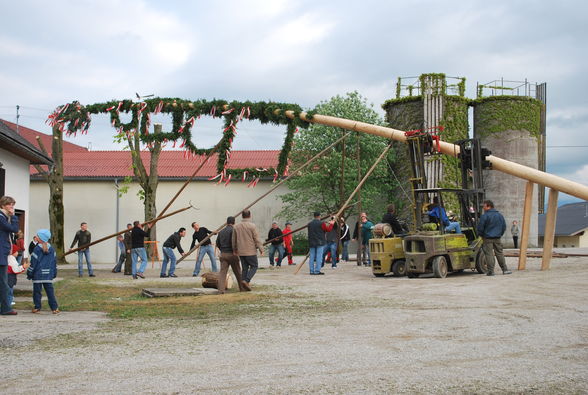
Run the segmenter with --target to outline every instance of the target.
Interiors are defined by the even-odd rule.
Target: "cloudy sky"
[[[275,0],[176,1],[120,0],[33,1],[22,0],[1,3],[0,46],[0,118],[15,122],[16,105],[20,105],[20,124],[49,133],[44,121],[49,112],[57,106],[76,99],[85,104],[135,97],[135,93],[190,99],[267,100],[297,103],[307,109],[335,95],[357,90],[381,112],[380,105],[395,94],[396,77],[435,72],[467,78],[467,95],[474,98],[476,82],[485,83],[499,78],[547,83],[548,103],[548,171],[588,185],[588,74],[588,22],[588,3],[584,1],[452,1],[412,0],[365,1]],[[281,145],[282,130],[250,124],[240,127],[235,149],[275,149]],[[116,149],[111,137],[114,132],[104,119],[95,119],[90,134],[70,141],[85,146],[91,142],[93,149]],[[203,126],[194,132],[199,146],[213,146],[220,135],[220,125],[203,121]],[[570,201],[565,195],[560,202]]]

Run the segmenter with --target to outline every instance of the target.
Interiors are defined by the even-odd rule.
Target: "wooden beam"
[[[543,254],[541,270],[549,270],[551,261],[554,241],[557,211],[558,191],[554,189],[550,189],[549,193],[548,206],[545,223],[544,231]]]
[[[526,185],[525,194],[523,217],[522,224],[522,231],[520,245],[520,252],[519,257],[518,270],[525,270],[526,268],[527,253],[531,218],[534,183],[528,181]]]

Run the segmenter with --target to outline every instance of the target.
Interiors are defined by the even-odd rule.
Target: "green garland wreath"
[[[215,148],[198,148],[192,141],[192,128],[196,120],[202,116],[210,116],[224,119],[223,136],[217,149],[218,154],[217,169],[223,180],[229,175],[250,174],[255,178],[272,177],[276,180],[277,175],[288,175],[288,159],[293,143],[293,136],[298,127],[306,128],[309,123],[298,118],[303,109],[296,104],[274,102],[226,101],[221,99],[209,101],[203,99],[192,101],[175,98],[161,98],[157,97],[135,102],[130,100],[112,101],[83,106],[76,101],[60,106],[49,116],[47,121],[50,126],[59,125],[59,129],[69,135],[88,132],[91,122],[91,114],[109,114],[112,126],[118,130],[119,137],[138,132],[143,143],[148,144],[155,142],[181,142],[180,148],[193,155],[206,155]],[[242,119],[255,120],[265,124],[287,125],[287,133],[280,153],[277,169],[226,169],[229,159],[238,124]],[[163,133],[148,133],[152,114],[165,113],[172,115],[172,131]],[[121,123],[120,112],[133,115],[129,123]],[[285,111],[293,111],[296,117],[292,120],[285,115]],[[313,111],[307,113],[307,119],[312,119]]]

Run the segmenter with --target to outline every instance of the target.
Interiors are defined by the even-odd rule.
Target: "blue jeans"
[[[318,246],[316,247],[310,247],[309,256],[309,264],[310,274],[316,274],[320,272],[322,266],[323,260],[323,251],[325,246]]]
[[[163,260],[161,270],[161,275],[165,275],[168,261],[170,262],[169,274],[167,275],[171,275],[174,274],[176,266],[176,258],[172,248],[168,247],[164,247],[162,248],[164,257]]]
[[[278,260],[276,264],[276,266],[281,266],[281,262],[284,256],[284,249],[282,244],[276,245],[270,244],[268,256],[269,256],[269,261],[271,266],[273,266],[275,262],[274,259],[275,253],[277,250],[278,254]]]
[[[33,283],[33,300],[35,309],[41,309],[42,289],[44,288],[47,295],[48,301],[50,307],[53,311],[58,309],[58,304],[55,295],[53,285],[52,283]]]
[[[8,280],[7,265],[0,265],[0,313],[4,313],[11,312],[12,308],[8,301],[9,297],[9,291],[10,287],[8,285]]]
[[[138,259],[141,258],[141,265],[138,272],[143,274],[145,270],[147,265],[147,260],[148,262],[146,250],[143,246],[143,248],[134,248],[131,250],[132,258],[132,276],[136,276],[137,273],[136,266]]]
[[[14,292],[13,287],[9,287],[8,300],[8,304],[11,306],[14,299]]]
[[[457,234],[462,234],[459,222],[450,222],[448,226],[445,227],[445,231],[448,232],[455,230],[456,235]]]
[[[200,245],[193,275],[196,276],[199,274],[201,268],[201,264],[204,257],[207,254],[211,262],[212,270],[214,272],[218,272],[218,269],[214,252],[214,248],[211,243],[207,245],[201,246]]]
[[[90,252],[89,248],[84,249],[86,250],[82,250],[78,251],[78,272],[80,276],[83,275],[83,257],[85,256],[86,261],[89,275],[93,275],[93,269],[92,265],[90,261]]]
[[[239,256],[242,268],[242,280],[248,283],[251,281],[256,272],[258,268],[258,260],[256,255],[251,256]]]
[[[337,265],[337,243],[335,242],[327,242],[326,246],[324,246],[323,259],[323,263],[325,260],[326,256],[330,250],[331,253],[331,257],[332,267],[336,267]]]
[[[350,241],[348,240],[346,241],[342,241],[342,253],[341,260],[348,261],[349,261],[348,244],[349,246]]]
[[[359,265],[362,261],[364,265],[371,265],[371,259],[369,245],[369,239],[367,244],[362,243],[361,248],[361,253],[359,258],[358,259],[358,263]]]

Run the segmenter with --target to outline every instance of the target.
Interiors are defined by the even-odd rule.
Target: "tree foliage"
[[[281,196],[284,206],[279,216],[285,219],[307,218],[314,210],[326,214],[336,212],[347,199],[389,142],[383,138],[362,133],[352,132],[343,142],[336,145],[327,153],[318,159],[298,176],[292,178],[287,184],[291,191]],[[385,206],[394,200],[392,194],[396,182],[389,172],[389,163],[394,162],[396,155],[392,149],[385,159],[380,162],[361,190],[361,209],[378,220],[385,211]],[[345,134],[347,130],[316,124],[312,124],[295,135],[290,167],[293,171]],[[313,111],[318,114],[339,117],[383,126],[382,119],[358,92],[351,92],[342,97],[338,95],[325,102],[321,102]],[[358,179],[358,164],[357,155],[359,141],[359,158],[360,176]],[[354,208],[345,213],[346,217],[358,210]],[[355,203],[358,199],[357,194],[350,202]]]

